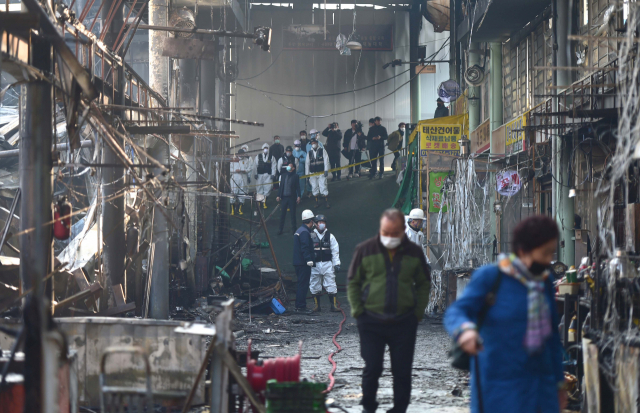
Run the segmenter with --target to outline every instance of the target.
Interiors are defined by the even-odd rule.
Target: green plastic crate
[[[326,383],[298,382],[291,382],[279,383],[275,380],[270,380],[267,384],[265,395],[266,397],[266,413],[326,413],[325,401],[326,397],[323,392],[327,387]]]

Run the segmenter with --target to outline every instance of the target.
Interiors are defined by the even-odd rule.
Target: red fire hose
[[[335,339],[341,334],[344,322],[346,321],[346,316],[344,310],[341,308],[339,308],[343,316],[343,318],[339,325],[339,329],[338,330],[333,337],[333,344],[338,348],[327,357],[332,366],[331,372],[329,374],[329,378],[330,382],[327,388],[323,393],[329,393],[333,388],[335,383],[335,379],[333,375],[337,369],[337,365],[333,358],[334,355],[342,351],[342,348]]]

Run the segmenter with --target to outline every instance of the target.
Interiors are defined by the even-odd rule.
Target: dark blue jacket
[[[278,196],[280,199],[286,196],[290,196],[296,198],[301,197],[300,189],[299,178],[296,172],[287,172],[281,175]]]
[[[313,262],[313,245],[310,232],[306,225],[303,224],[295,233],[294,236],[293,265],[307,266],[307,262]]]
[[[503,274],[495,299],[495,303],[488,311],[483,325],[480,330],[484,348],[479,354],[480,376],[484,412],[499,413],[503,412],[534,413],[559,413],[557,392],[559,383],[564,381],[562,361],[562,351],[558,327],[559,322],[556,307],[554,290],[551,276],[545,281],[545,293],[551,311],[552,333],[541,352],[533,355],[528,354],[523,345],[527,322],[527,289],[520,281]],[[444,320],[445,327],[451,335],[456,336],[462,324],[466,322],[476,322],[478,314],[499,273],[497,265],[488,265],[477,270],[459,298],[447,309]],[[479,412],[474,358],[471,362],[471,413]]]

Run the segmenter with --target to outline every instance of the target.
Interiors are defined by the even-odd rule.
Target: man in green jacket
[[[398,150],[402,148],[402,144],[403,138],[405,131],[405,123],[401,122],[398,126],[398,130],[397,130],[388,135],[387,145],[390,151],[394,151]],[[394,172],[397,167],[397,161],[400,155],[400,151],[393,153],[395,159],[392,161],[391,168]]]
[[[394,406],[388,413],[405,413],[410,402],[411,390],[411,374],[418,322],[422,319],[429,300],[430,284],[430,268],[420,247],[410,241],[405,234],[405,222],[404,215],[399,209],[388,209],[382,214],[379,234],[357,246],[348,272],[348,297],[353,317],[357,319],[357,324],[360,337],[361,355],[365,362],[362,379],[363,405],[364,413],[374,413],[377,408],[376,396],[379,378],[382,374],[385,346],[389,346],[393,378]]]

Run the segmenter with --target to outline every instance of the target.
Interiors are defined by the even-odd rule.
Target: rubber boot
[[[339,303],[337,299],[337,295],[335,294],[330,294],[328,295],[330,302],[330,311],[333,312],[340,312],[340,307]]]
[[[314,308],[311,310],[314,312],[321,312],[320,296],[318,295],[313,295],[314,303]]]
[[[318,208],[319,207],[319,203],[317,195],[315,198],[316,202],[315,203],[314,208]]]
[[[328,201],[328,196],[325,196],[326,206],[326,208],[331,208],[331,207]]]
[[[238,209],[239,212],[238,213],[239,215],[243,215],[242,208],[242,204],[239,204]]]
[[[235,205],[233,204],[231,204],[231,215],[235,215]]]
[[[266,203],[266,199],[263,203],[263,208],[266,209],[267,209]]]

